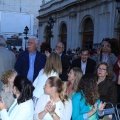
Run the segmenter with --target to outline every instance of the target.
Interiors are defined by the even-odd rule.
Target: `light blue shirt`
[[[36,54],[36,52],[32,53],[33,54],[29,53],[29,68],[28,72],[27,77],[29,81],[33,82],[34,69],[34,65]]]
[[[61,60],[61,58],[62,54],[63,53],[59,54]]]

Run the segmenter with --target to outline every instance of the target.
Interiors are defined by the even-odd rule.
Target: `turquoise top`
[[[73,106],[72,110],[73,108],[72,112],[73,110],[72,115],[72,120],[84,120],[84,115],[89,112],[91,111],[89,110],[91,110],[93,106],[86,104],[86,101],[84,96],[80,94],[82,93],[78,92],[75,94],[74,95],[72,99],[72,108]],[[86,120],[98,120],[98,112],[95,113]],[[96,101],[99,105],[100,104],[100,100],[99,99]]]

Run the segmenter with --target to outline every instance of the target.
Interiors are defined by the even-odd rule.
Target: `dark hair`
[[[99,96],[97,83],[96,76],[95,78],[94,74],[87,74],[83,75],[83,76],[80,81],[78,85],[77,93],[78,92],[80,92],[82,94],[82,98],[81,99],[85,97],[86,101],[86,104],[93,105],[94,105],[97,99],[99,99]]]
[[[15,78],[14,82],[14,86],[17,88],[20,93],[20,95],[18,99],[17,100],[18,104],[19,104],[26,101],[27,100],[31,99],[33,95],[33,86],[31,82],[25,77],[21,75],[17,75]]]
[[[85,51],[88,51],[88,55],[89,53],[89,49],[85,48],[83,48],[80,50],[80,54],[81,53]]]
[[[100,43],[101,47],[104,43],[107,43],[110,47],[111,49],[111,45],[109,41],[105,40],[104,40]],[[100,55],[100,62],[102,62],[102,57],[103,57],[101,53]],[[102,54],[102,49],[101,52]]]

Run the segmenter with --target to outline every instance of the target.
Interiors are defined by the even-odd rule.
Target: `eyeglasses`
[[[56,48],[65,48],[62,46],[56,46]]]
[[[101,47],[110,47],[110,45],[101,45]]]
[[[107,70],[103,68],[98,68],[98,72],[99,71],[105,72]]]
[[[81,56],[88,57],[90,55],[86,54],[81,54]]]

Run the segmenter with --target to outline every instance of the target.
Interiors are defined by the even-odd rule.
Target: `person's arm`
[[[115,85],[115,83],[112,83],[109,89],[109,93],[111,93],[110,96],[110,100],[109,101],[115,106],[117,102],[117,89]]]
[[[71,119],[72,111],[72,104],[70,98],[68,102],[67,100],[65,103],[65,105],[63,105],[63,109],[60,111],[64,114],[61,114],[60,119],[61,120],[70,120]]]
[[[104,102],[103,104],[102,100],[98,106],[98,116],[100,117],[104,115],[104,111],[103,113],[106,103]]]
[[[50,101],[46,104],[46,109],[49,113],[53,119],[54,120],[60,120],[60,118],[56,113],[55,111],[56,105],[54,104]]]
[[[118,80],[117,84],[120,85],[120,59],[117,63],[118,67],[119,67]]]
[[[17,58],[14,68],[16,70],[18,74],[21,74],[20,70],[21,72],[22,62],[22,55],[21,57],[22,53],[20,53]]]
[[[82,109],[85,103],[82,101],[80,101],[81,97],[81,95],[77,94],[76,94],[73,96],[72,103],[73,110],[72,115],[72,120],[88,120],[88,118],[96,112],[97,103],[94,109],[94,106],[93,109],[88,112],[84,113],[81,113],[81,109]],[[80,107],[80,105],[81,105],[81,106]]]
[[[44,117],[47,112],[45,108],[47,101],[47,95],[42,95],[37,102],[36,106],[35,107],[34,116],[34,120],[40,120],[40,118]]]
[[[110,52],[109,57],[110,64],[115,65],[116,61],[117,63],[117,58],[112,52],[111,54]]]

